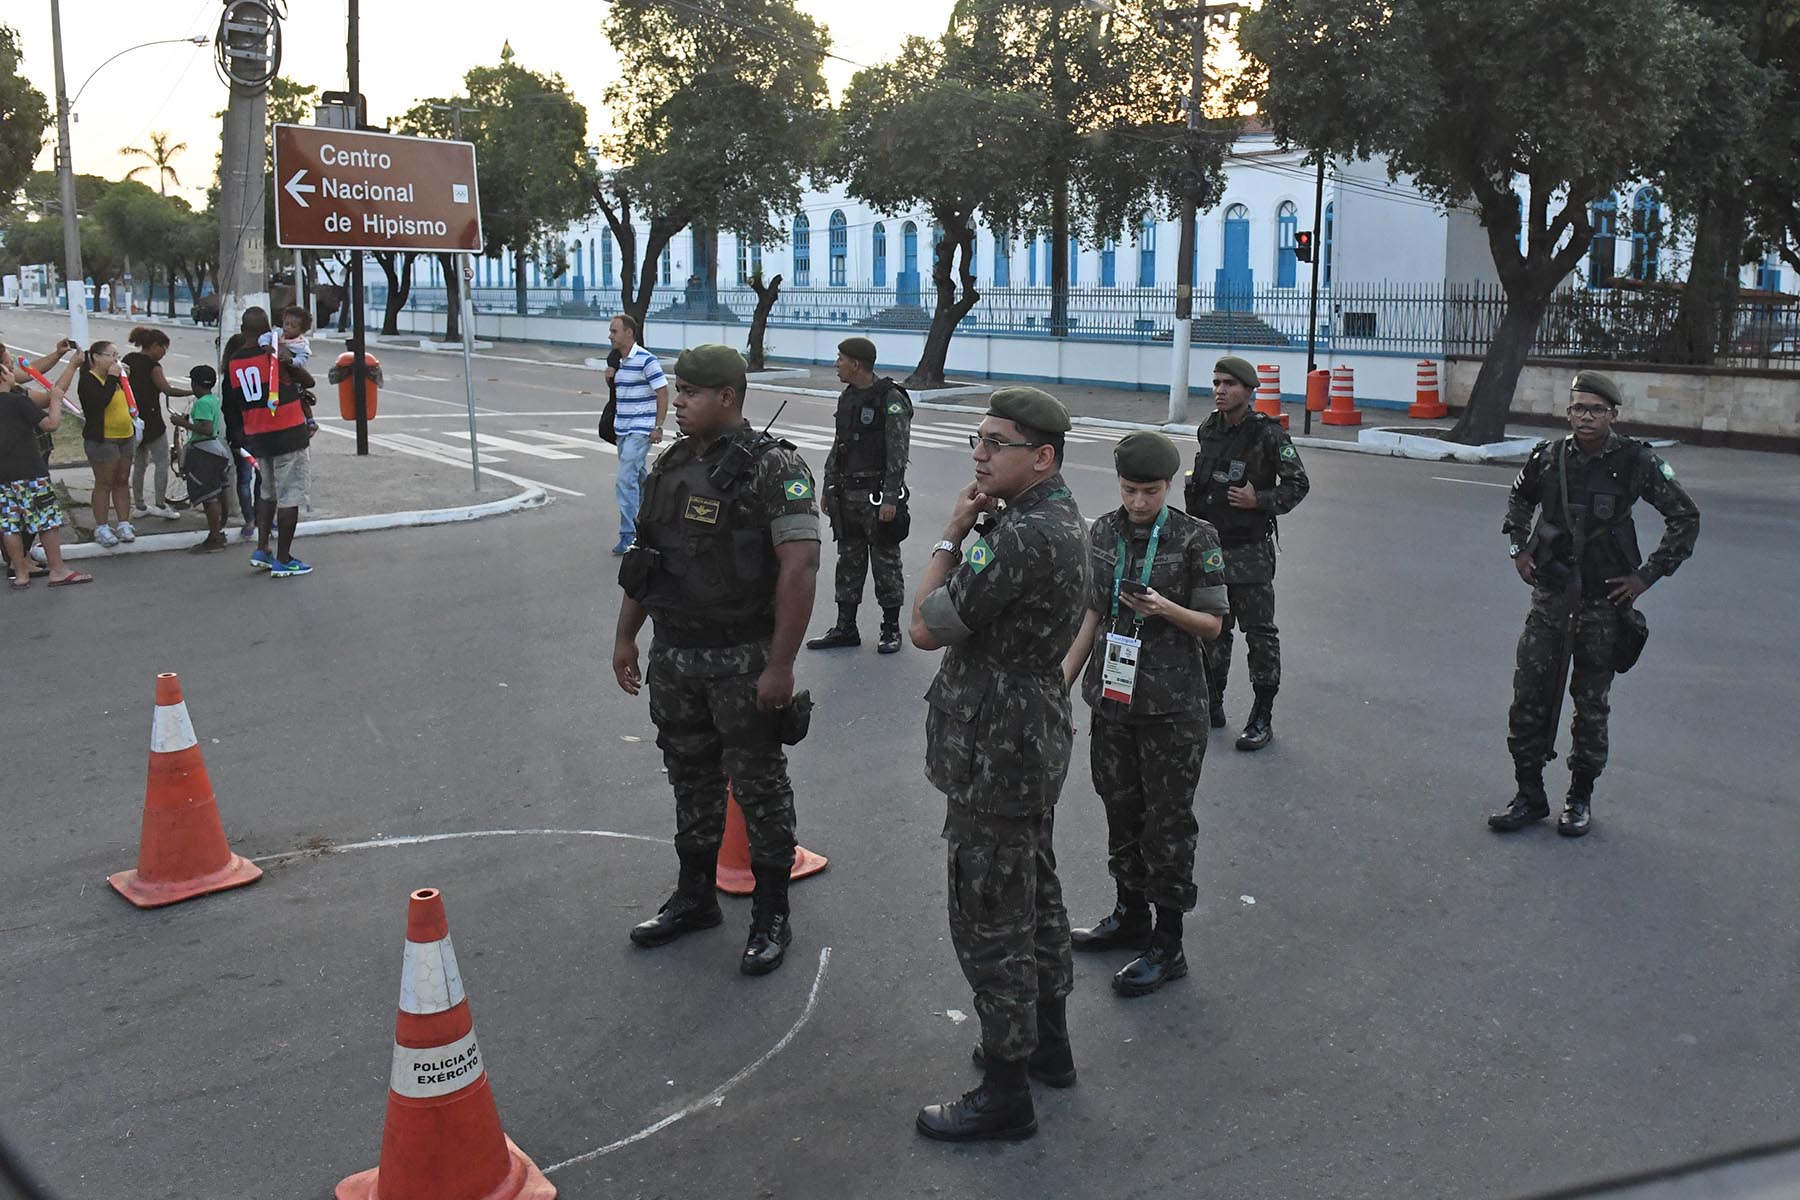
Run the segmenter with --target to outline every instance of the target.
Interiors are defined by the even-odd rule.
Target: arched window
[[[660,285],[669,287],[672,283],[672,250],[670,245],[665,244],[660,257]]]
[[[794,287],[810,287],[810,222],[804,213],[796,213],[792,226]]]
[[[1296,235],[1298,231],[1297,207],[1292,202],[1284,201],[1277,208],[1276,269],[1276,287],[1291,288],[1297,286],[1297,276]]]
[[[1326,204],[1323,216],[1321,235],[1322,246],[1320,250],[1323,255],[1321,262],[1321,287],[1331,288],[1334,268],[1335,222],[1335,202]]]
[[[609,232],[601,236],[601,274],[599,278],[604,285],[611,286],[617,282],[614,272],[613,257],[613,237]]]
[[[1618,203],[1615,197],[1610,195],[1590,206],[1590,219],[1594,230],[1589,250],[1588,283],[1591,288],[1606,288],[1612,286],[1615,271]]]
[[[746,239],[741,235],[737,238],[736,247],[736,278],[737,286],[748,286],[748,249]]]
[[[1010,288],[1011,237],[1008,231],[996,230],[994,234],[992,286],[996,288]]]
[[[887,287],[887,252],[885,226],[879,221],[874,224],[872,235],[872,287],[883,288]]]
[[[1100,252],[1100,284],[1104,287],[1117,287],[1116,271],[1116,243],[1112,238],[1108,238],[1103,242]]]
[[[847,285],[847,222],[842,210],[833,210],[828,221],[828,286],[843,287]]]
[[[1147,288],[1155,285],[1156,232],[1157,226],[1154,217],[1147,214],[1142,219],[1138,233],[1138,286]]]
[[[1660,197],[1652,186],[1639,187],[1632,201],[1631,222],[1632,251],[1629,272],[1631,278],[1646,282],[1655,281],[1659,276],[1659,262],[1663,236],[1663,217]]]
[[[1027,249],[1028,287],[1038,287],[1038,237],[1034,232],[1028,242]]]

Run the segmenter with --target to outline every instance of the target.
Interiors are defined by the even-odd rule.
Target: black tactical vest
[[[858,396],[857,389],[847,388],[840,396],[835,416],[836,434],[840,452],[836,470],[846,477],[883,475],[886,470],[886,400],[891,391],[898,390],[891,379],[878,379],[869,390]]]
[[[636,545],[651,551],[647,585],[637,598],[655,617],[657,636],[678,646],[727,646],[767,637],[773,631],[775,592],[779,571],[768,523],[755,523],[749,512],[759,458],[782,442],[765,434],[747,432],[727,441],[743,446],[748,454],[730,455],[730,445],[703,456],[678,443],[646,478],[636,529]],[[723,460],[735,457],[743,464],[733,480],[713,481]]]
[[[1274,515],[1261,509],[1239,509],[1229,504],[1227,489],[1249,482],[1260,492],[1272,490],[1277,482],[1273,465],[1264,461],[1259,449],[1259,414],[1251,411],[1235,429],[1227,426],[1206,430],[1184,495],[1189,515],[1208,521],[1217,529],[1223,547],[1240,546],[1268,538],[1275,528]]]
[[[1585,461],[1569,441],[1566,456],[1560,451],[1552,457],[1541,477],[1541,503],[1551,522],[1569,530],[1583,529],[1585,540],[1581,569],[1583,598],[1593,599],[1607,595],[1606,580],[1634,571],[1642,562],[1632,513],[1635,494],[1635,469],[1640,455],[1639,442],[1622,438],[1619,449]],[[1562,512],[1559,476],[1560,463],[1566,461],[1568,473],[1568,512]]]

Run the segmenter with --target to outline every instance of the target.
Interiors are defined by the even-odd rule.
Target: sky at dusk
[[[520,65],[546,73],[560,73],[589,112],[592,137],[607,128],[600,98],[619,65],[601,33],[604,9],[554,0],[510,0],[503,4],[450,0],[439,3],[361,0],[362,88],[376,124],[394,118],[421,97],[453,94],[468,67],[498,62],[503,43],[509,40]],[[96,74],[74,106],[72,157],[76,171],[116,178],[138,161],[117,154],[123,146],[147,146],[150,131],[165,131],[189,150],[175,161],[182,187],[171,189],[201,208],[212,173],[227,90],[216,74],[212,48],[179,43],[132,50]],[[71,97],[111,54],[139,43],[215,32],[221,0],[61,0],[65,72]],[[798,6],[830,29],[834,55],[824,69],[835,94],[861,65],[890,58],[906,34],[933,36],[943,29],[954,0],[915,0],[894,10],[857,0],[798,0]],[[329,91],[346,88],[347,4],[342,0],[289,0],[289,19],[283,23],[282,75]],[[49,0],[12,0],[0,21],[19,30],[26,75],[55,104]],[[53,123],[38,167],[52,169],[55,132]]]

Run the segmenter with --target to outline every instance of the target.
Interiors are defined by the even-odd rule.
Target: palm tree
[[[149,149],[129,146],[120,148],[120,155],[138,157],[146,160],[126,173],[125,178],[132,179],[144,170],[155,169],[158,173],[158,193],[166,196],[166,184],[171,182],[177,186],[181,186],[179,177],[172,164],[178,155],[187,151],[188,147],[184,141],[170,145],[168,132],[154,132],[150,132],[150,144]]]

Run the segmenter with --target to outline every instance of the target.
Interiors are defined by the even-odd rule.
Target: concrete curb
[[[331,518],[302,522],[297,527],[296,536],[314,536],[427,526],[474,521],[540,507],[550,502],[544,489],[532,487],[506,498],[475,505]],[[178,533],[145,535],[110,549],[93,542],[64,546],[64,559],[112,558],[122,555],[186,549],[204,540],[205,531],[189,531]]]

